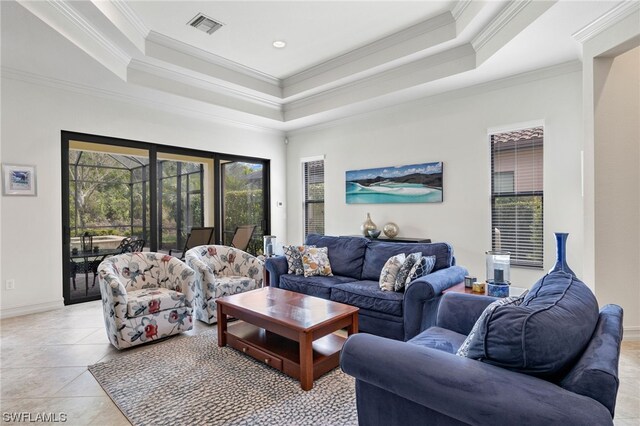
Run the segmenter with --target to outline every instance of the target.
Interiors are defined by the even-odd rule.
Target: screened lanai
[[[70,236],[78,240],[87,232],[96,237],[134,237],[149,241],[150,231],[150,205],[149,162],[148,158],[129,155],[73,150],[69,150]],[[159,178],[158,205],[163,206],[158,211],[158,250],[168,250],[182,247],[189,229],[194,226],[202,226],[204,220],[203,195],[204,164],[170,160],[159,160],[157,165]]]
[[[125,237],[144,241],[144,250],[149,250],[152,230],[150,217],[151,203],[150,167],[148,156],[123,154],[76,149],[69,149],[69,237],[71,253],[71,279],[69,283],[71,299],[96,297],[100,294],[95,278],[96,268],[103,256],[111,254]],[[156,164],[157,184],[157,251],[165,252],[182,248],[190,228],[204,225],[204,194],[205,164],[183,161],[176,159],[159,159]],[[91,237],[91,256],[82,254],[88,249],[82,244],[87,242],[87,236]]]

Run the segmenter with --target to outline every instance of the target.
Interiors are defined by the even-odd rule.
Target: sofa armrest
[[[434,349],[366,334],[357,334],[349,337],[341,352],[341,367],[344,372],[362,381],[466,424],[515,425],[583,425],[588,424],[613,425],[611,415],[603,405],[590,398],[567,391],[552,383],[540,379]],[[379,401],[371,401],[371,409],[391,410],[393,406],[379,406]],[[369,409],[365,404],[357,409]]]
[[[462,293],[445,293],[441,299],[437,314],[436,325],[443,328],[465,335],[469,334],[475,323],[487,306],[497,298],[481,295],[477,295]]]
[[[435,323],[435,315],[437,308],[437,303],[443,291],[463,281],[468,272],[465,268],[458,266],[453,266],[436,271],[412,281],[406,290],[403,302],[405,337],[406,341]],[[428,306],[428,301],[434,301],[433,306]],[[427,318],[430,314],[433,318]]]
[[[287,261],[285,256],[276,256],[265,259],[265,267],[269,273],[269,285],[275,287],[279,287],[280,276],[288,273],[288,266]]]

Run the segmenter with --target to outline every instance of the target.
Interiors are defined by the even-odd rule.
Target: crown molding
[[[124,80],[126,76],[126,68],[131,58],[128,54],[97,30],[66,1],[55,1],[51,0],[34,2],[32,1],[18,0],[19,4],[67,38],[77,46],[108,68],[118,76]]]
[[[477,51],[483,47],[503,29],[511,21],[520,13],[523,11],[532,0],[523,0],[521,1],[515,1],[509,2],[501,12],[492,20],[488,26],[487,26],[475,36],[471,42],[473,48]]]
[[[110,0],[110,2],[128,21],[131,26],[138,34],[141,38],[146,38],[150,31],[149,29],[133,10],[125,1],[121,0]],[[97,0],[98,3],[105,0]],[[94,4],[97,2],[93,0]]]
[[[202,119],[220,124],[272,134],[282,135],[283,131],[277,128],[271,120],[263,120],[265,125],[253,124],[242,114],[233,112],[232,116],[241,116],[236,118],[231,118],[225,115],[224,107],[218,107],[219,113],[207,112],[202,108],[180,105],[176,102],[165,102],[134,95],[104,89],[29,72],[9,67],[1,66],[1,79],[8,79],[26,83],[108,100],[127,103],[143,107],[181,115],[190,118]]]
[[[377,108],[343,117],[293,129],[286,132],[286,136],[290,137],[338,127],[349,123],[371,119],[382,113],[395,113],[404,109],[412,110],[420,107],[452,101],[508,88],[573,73],[578,73],[582,71],[582,65],[580,61],[575,60],[502,78],[442,92],[418,96],[414,99]]]
[[[265,82],[280,89],[281,80],[268,74],[256,70],[195,47],[154,31],[150,31],[146,38],[147,43],[151,42],[161,46],[181,53],[205,62],[259,81]]]
[[[464,12],[467,7],[472,3],[472,0],[461,0],[456,2],[451,10],[451,13],[455,21],[458,21],[461,16]]]
[[[185,98],[203,102],[212,106],[219,106],[254,116],[279,122],[283,122],[282,106],[278,103],[258,98],[236,90],[229,89],[206,80],[171,69],[139,61],[133,61],[128,70],[127,82],[134,84],[158,90]]]
[[[417,86],[452,75],[471,70],[475,67],[475,52],[469,43],[395,68],[318,94],[284,104],[284,110],[285,122],[305,117],[332,109],[339,108]]]
[[[129,62],[130,58],[128,54],[115,44],[105,37],[89,22],[65,1],[58,1],[48,0],[47,2],[70,21],[101,46],[101,47],[110,52],[110,54],[126,64]]]
[[[236,99],[240,99],[267,107],[273,109],[281,109],[281,103],[250,94],[242,90],[238,90],[223,84],[218,83],[209,79],[200,77],[182,72],[176,69],[165,67],[159,64],[145,62],[134,58],[129,65],[129,70],[134,70],[143,72],[172,80],[177,82],[183,84],[226,95]]]
[[[626,0],[617,5],[603,15],[573,34],[572,37],[578,42],[582,44],[590,40],[606,30],[614,26],[627,17],[640,9],[640,3],[636,0]]]
[[[127,3],[121,0],[91,0],[93,6],[99,10],[136,48],[139,52],[144,53],[145,49],[145,39],[149,32],[149,30],[142,21],[128,5]]]
[[[286,98],[316,87],[387,64],[393,67],[392,61],[414,54],[450,40],[455,39],[456,35],[455,21],[451,13],[446,12],[341,55],[283,79],[282,84]]]

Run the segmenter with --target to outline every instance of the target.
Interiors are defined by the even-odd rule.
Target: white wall
[[[602,303],[618,303],[624,308],[626,323],[640,325],[640,230],[640,46],[629,51],[613,58],[595,58],[596,74],[601,82],[595,101],[595,247],[595,273],[597,296]]]
[[[271,196],[273,200],[285,200],[285,149],[282,134],[210,122],[139,105],[135,103],[84,94],[2,77],[2,122],[0,153],[2,162],[37,165],[38,197],[2,197],[1,212],[1,264],[0,316],[8,316],[62,305],[61,158],[61,130],[66,130],[197,149],[266,158],[271,160]],[[272,233],[284,236],[286,231],[284,211],[272,205]],[[5,290],[5,279],[16,279],[16,290]]]
[[[595,282],[596,293],[601,303],[616,303],[624,308],[625,339],[640,339],[640,283],[638,279],[638,258],[631,255],[640,251],[640,239],[632,231],[639,228],[640,216],[638,204],[634,204],[634,191],[640,191],[638,180],[638,163],[633,164],[633,156],[638,156],[639,144],[638,129],[640,118],[637,107],[638,97],[638,68],[633,70],[633,60],[630,56],[626,65],[619,63],[612,69],[616,57],[640,45],[640,12],[636,11],[584,42],[583,49],[583,80],[584,172],[585,279]],[[610,91],[620,90],[622,104],[617,104]],[[608,186],[613,179],[618,186],[613,188]],[[618,84],[617,78],[625,79],[626,83],[620,82],[622,87]],[[628,157],[624,154],[624,149],[630,149]],[[600,104],[602,95],[609,97]],[[624,165],[616,164],[621,157]],[[609,146],[613,149],[610,154],[606,152]],[[612,216],[607,217],[608,207]]]
[[[388,221],[395,221],[400,227],[400,236],[426,237],[452,244],[459,264],[468,268],[470,273],[480,278],[485,276],[485,251],[491,248],[490,217],[490,150],[487,130],[508,130],[516,123],[544,124],[544,270],[512,268],[512,281],[515,286],[529,287],[553,265],[555,258],[554,231],[568,232],[568,264],[580,277],[583,266],[583,237],[581,183],[582,122],[581,115],[581,73],[579,65],[568,65],[555,70],[547,70],[503,83],[491,84],[418,101],[317,128],[291,133],[287,147],[288,217],[299,218],[302,213],[300,158],[325,154],[325,201],[326,233],[334,235],[357,235],[367,212],[371,213],[372,220],[380,227]],[[444,161],[444,202],[437,204],[351,204],[345,204],[345,174],[346,170],[419,163],[433,161]],[[289,241],[295,243],[303,241],[300,221],[290,220],[288,224]]]

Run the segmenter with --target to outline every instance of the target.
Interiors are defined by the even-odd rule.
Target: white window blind
[[[543,268],[543,127],[537,127],[515,131],[491,134],[492,208],[492,227],[493,231],[492,246],[493,250],[501,250],[511,252],[511,265],[539,268]]]
[[[303,165],[304,193],[304,237],[312,233],[324,234],[324,160],[305,161]]]

